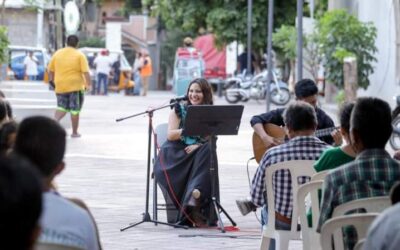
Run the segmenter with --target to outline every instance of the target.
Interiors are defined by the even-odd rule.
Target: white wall
[[[370,85],[366,91],[360,90],[359,93],[360,96],[367,95],[379,97],[391,103],[393,108],[395,104],[392,98],[395,95],[400,94],[400,86],[395,83],[395,57],[396,53],[395,42],[395,28],[394,9],[392,4],[392,0],[382,0],[378,1],[374,0],[359,0],[356,6],[358,7],[357,11],[359,20],[366,22],[369,21],[373,22],[377,30],[377,35],[376,44],[378,51],[376,55],[377,61],[375,64],[375,72],[370,77]]]

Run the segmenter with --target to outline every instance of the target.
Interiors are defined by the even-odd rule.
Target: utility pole
[[[296,82],[302,79],[303,77],[303,27],[303,0],[297,0],[297,80]]]
[[[267,47],[267,63],[268,71],[266,91],[266,112],[270,112],[270,86],[272,79],[273,70],[272,49],[272,38],[273,22],[274,0],[269,0],[268,4],[268,26]]]
[[[252,0],[248,0],[248,11],[247,30],[247,68],[246,75],[249,74],[251,74],[251,66],[252,62],[251,57],[252,45],[251,40],[252,42]]]
[[[63,28],[63,24],[62,19],[63,9],[62,0],[55,0],[56,12],[56,24],[57,22],[56,31],[56,50],[62,48],[63,46],[63,32],[62,34]]]
[[[37,39],[36,43],[37,47],[43,47],[44,43],[43,42],[43,21],[44,17],[43,14],[44,4],[43,0],[38,0],[37,13]]]

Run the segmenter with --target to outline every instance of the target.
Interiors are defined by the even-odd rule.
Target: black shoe
[[[247,199],[242,199],[240,200],[236,200],[236,203],[242,215],[244,216],[253,211],[256,211],[257,207],[250,201]]]

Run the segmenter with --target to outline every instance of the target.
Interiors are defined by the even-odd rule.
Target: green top
[[[321,172],[321,171],[333,169],[349,162],[353,161],[355,158],[346,154],[340,147],[333,147],[335,148],[330,148],[326,150],[322,153],[320,159],[315,162],[314,167],[317,172]],[[308,210],[307,213],[308,224],[310,228],[312,225],[312,217],[311,210]],[[321,193],[320,191],[318,192],[319,200],[321,200]]]
[[[340,147],[336,147],[334,148],[330,148],[324,151],[319,159],[314,165],[314,167],[317,172],[321,172],[321,171],[333,169],[344,164],[354,160],[354,157],[347,155]]]

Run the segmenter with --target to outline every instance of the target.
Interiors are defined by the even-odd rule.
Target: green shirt
[[[332,169],[354,160],[354,157],[347,155],[340,147],[336,147],[334,148],[330,148],[324,151],[319,159],[314,165],[315,171],[319,172]]]

